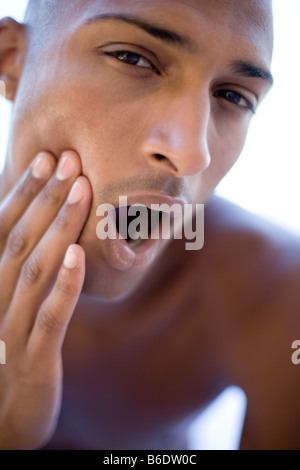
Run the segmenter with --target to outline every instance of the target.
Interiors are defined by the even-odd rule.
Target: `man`
[[[267,0],[171,0],[112,1],[80,0],[48,1],[30,0],[24,26],[5,18],[0,23],[0,77],[6,84],[6,96],[15,103],[6,163],[1,182],[0,338],[6,344],[6,364],[0,367],[0,447],[4,449],[56,448],[71,449],[185,449],[185,429],[196,415],[227,386],[235,383],[245,391],[249,404],[240,448],[300,448],[300,374],[291,360],[291,348],[299,323],[299,241],[238,208],[212,196],[213,190],[237,159],[243,147],[251,118],[272,84],[270,69],[273,43],[271,2]],[[160,203],[206,203],[205,242],[203,250],[186,251],[185,240],[160,240],[133,245],[130,240],[101,240],[96,234],[99,219],[97,207],[109,203],[118,211],[119,196],[127,196],[129,205]]]

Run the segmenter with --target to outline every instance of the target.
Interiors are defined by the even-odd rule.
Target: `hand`
[[[79,156],[73,151],[63,152],[57,166],[56,160],[50,153],[44,152],[40,154],[0,205],[0,339],[6,343],[6,365],[0,365],[0,449],[31,449],[39,447],[50,439],[55,429],[60,410],[62,383],[62,367],[61,350],[66,331],[83,286],[85,271],[85,254],[82,248],[75,244],[86,221],[91,206],[92,192],[88,179],[80,175],[82,170]]]

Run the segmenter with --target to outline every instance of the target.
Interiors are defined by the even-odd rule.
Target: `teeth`
[[[143,239],[139,238],[137,240],[129,239],[128,243],[131,248],[134,248],[140,245],[143,241]]]

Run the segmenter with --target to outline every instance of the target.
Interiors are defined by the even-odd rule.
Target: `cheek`
[[[45,135],[46,128],[52,137],[47,143],[53,147],[54,143],[57,151],[70,147],[77,151],[81,157],[83,166],[83,173],[90,178],[92,184],[94,179],[99,182],[103,179],[111,178],[117,172],[118,176],[130,173],[130,162],[136,149],[139,133],[138,127],[141,116],[141,109],[136,105],[132,104],[128,105],[128,98],[122,102],[121,95],[108,83],[104,79],[94,82],[89,82],[89,86],[85,88],[80,81],[69,81],[67,86],[50,101],[48,116],[39,120],[39,134]]]
[[[9,153],[15,167],[23,171],[34,158],[38,152],[45,150],[52,152],[57,157],[63,149],[69,147],[70,141],[68,138],[68,129],[70,126],[70,120],[66,118],[64,101],[60,99],[59,95],[50,89],[46,90],[41,86],[33,88],[28,94],[21,86],[14,107]]]
[[[74,80],[66,79],[63,83],[56,82],[54,86],[39,83],[39,87],[27,94],[21,89],[15,108],[13,127],[13,137],[14,147],[12,151],[15,161],[18,160],[17,164],[24,167],[33,159],[35,154],[41,150],[48,150],[59,156],[62,151],[68,148],[74,149],[81,155],[83,163],[88,159],[89,164],[86,169],[90,168],[91,159],[96,164],[101,160],[102,164],[111,166],[116,156],[120,161],[120,151],[124,151],[133,144],[133,130],[136,126],[137,121],[134,106],[129,107],[124,103],[120,103],[119,94],[109,88],[109,83],[96,81],[87,87],[84,86],[85,80]]]
[[[237,161],[243,149],[245,142],[250,119],[248,118],[241,122],[241,121],[229,124],[227,121],[225,126],[211,126],[208,133],[208,144],[211,158],[211,162],[208,168],[199,176],[196,184],[198,188],[197,199],[201,202],[205,201],[211,194],[219,183]]]
[[[216,126],[214,126],[214,130],[209,133],[209,146],[211,157],[211,165],[217,178],[221,179],[233,166],[239,157],[243,149],[245,142],[251,118],[250,114],[245,114],[245,116],[238,117],[237,119],[225,119],[219,120]]]

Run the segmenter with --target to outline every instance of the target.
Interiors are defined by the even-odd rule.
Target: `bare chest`
[[[213,376],[211,364],[206,353],[209,343],[201,313],[198,293],[191,286],[188,278],[176,273],[173,280],[158,288],[134,309],[129,309],[117,314],[108,315],[97,324],[75,321],[68,334],[64,349],[64,387],[62,407],[58,428],[50,446],[102,449],[149,448],[185,448],[184,430],[188,420],[218,392]]]

